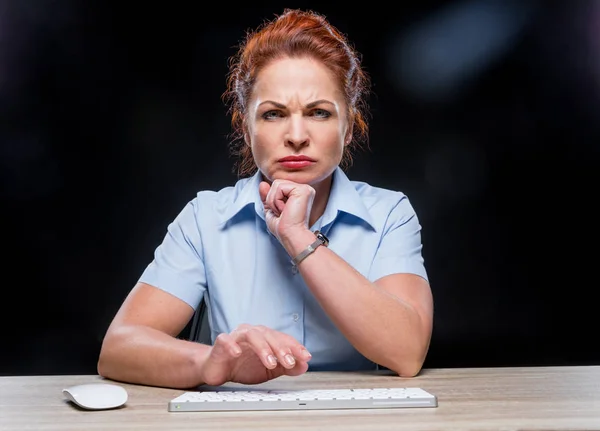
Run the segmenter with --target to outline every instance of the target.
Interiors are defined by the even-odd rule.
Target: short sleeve
[[[410,273],[418,275],[428,280],[422,254],[421,227],[417,216],[407,197],[404,194],[390,212],[385,223],[383,233],[369,273],[369,280],[374,281],[385,276],[397,273]]]
[[[187,303],[194,309],[198,306],[203,297],[206,287],[206,276],[202,250],[202,241],[197,219],[197,198],[188,203],[167,228],[167,232],[161,244],[156,248],[153,261],[149,264],[138,280],[161,289],[173,295]]]

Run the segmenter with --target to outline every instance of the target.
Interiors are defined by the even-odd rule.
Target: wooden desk
[[[207,430],[314,430],[334,429],[367,431],[408,429],[413,430],[471,429],[582,430],[600,430],[600,366],[576,367],[505,368],[483,369],[437,369],[423,370],[421,375],[412,379],[404,379],[384,373],[310,373],[294,378],[283,377],[260,386],[271,388],[305,389],[312,388],[344,388],[413,386],[422,388],[438,396],[439,407],[432,408],[319,411],[221,412],[202,413],[194,412],[167,412],[167,402],[184,391],[122,384],[129,392],[129,402],[121,409],[105,411],[82,411],[66,401],[61,390],[70,385],[101,381],[99,376],[82,376],[0,377],[0,431],[17,430]]]

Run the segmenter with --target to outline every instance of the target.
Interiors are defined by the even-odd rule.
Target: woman
[[[202,384],[219,385],[229,381],[250,384],[259,383],[284,375],[296,376],[310,370],[361,370],[384,366],[404,377],[418,374],[428,351],[432,328],[433,302],[421,253],[420,224],[405,194],[349,180],[342,169],[350,163],[350,149],[367,139],[366,104],[369,82],[352,47],[324,17],[312,12],[290,10],[248,35],[231,64],[226,101],[230,102],[233,129],[239,144],[241,179],[233,186],[217,191],[201,191],[176,217],[151,262],[120,308],[105,336],[98,363],[99,375],[119,381],[185,389]],[[177,339],[202,300],[207,301],[213,345]]]

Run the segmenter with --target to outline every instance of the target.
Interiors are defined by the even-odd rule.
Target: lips
[[[292,156],[288,156],[280,159],[279,160],[280,165],[287,169],[293,170],[297,170],[307,168],[313,165],[316,161],[308,156],[300,155],[296,155]]]
[[[301,155],[297,156],[289,156],[279,159],[279,162],[314,162],[315,160],[307,156]]]

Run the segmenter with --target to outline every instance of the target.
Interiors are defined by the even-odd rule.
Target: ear
[[[353,129],[352,124],[349,124],[348,129],[347,129],[344,141],[344,145],[347,146],[352,142],[353,136]]]
[[[243,138],[245,145],[250,146],[251,142],[248,126],[245,116],[242,116],[240,126],[243,133]]]
[[[245,145],[249,147],[251,146],[251,135],[249,129],[248,124],[244,121],[242,125],[243,129],[243,137]]]

